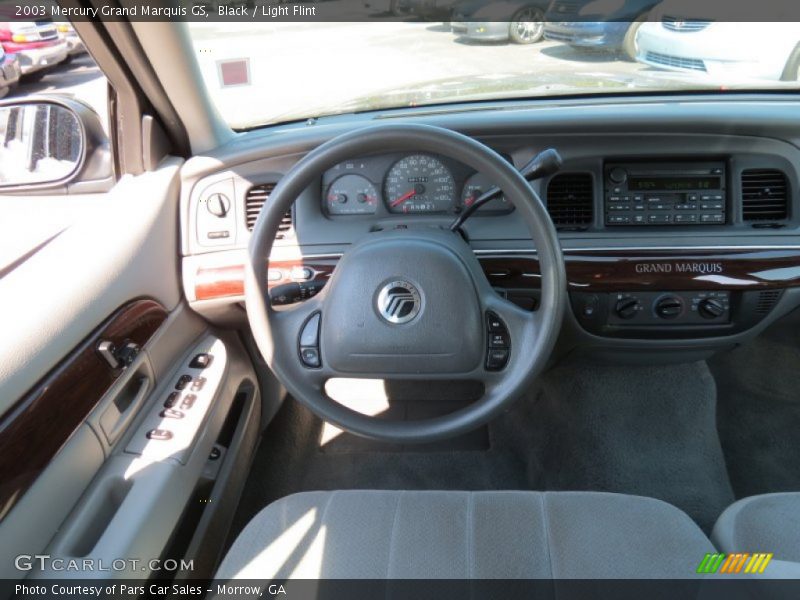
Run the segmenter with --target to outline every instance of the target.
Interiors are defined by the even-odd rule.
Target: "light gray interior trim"
[[[155,171],[134,177],[126,175],[105,198],[105,202],[94,203],[94,207],[24,263],[0,279],[0,330],[4,333],[0,349],[0,415],[4,412],[62,359],[108,316],[130,300],[144,295],[152,297],[171,311],[181,299],[178,280],[179,266],[176,251],[178,177],[179,159],[170,159]]]
[[[332,492],[306,492],[284,497],[262,510],[242,531],[217,572],[216,579],[426,579],[671,578],[688,579],[696,577],[697,557],[715,550],[698,526],[684,512],[662,501],[638,496],[592,492],[551,492],[493,491],[488,492],[339,490]],[[610,547],[624,547],[629,551],[621,555],[602,551]]]
[[[235,138],[235,134],[224,122],[208,93],[197,63],[194,58],[195,52],[188,31],[186,23],[175,21],[149,21],[145,22],[133,21],[130,23],[148,59],[173,106],[179,108],[182,123],[189,137],[193,154],[199,154],[224,144]]]
[[[136,424],[131,427],[128,439],[123,438],[110,458],[106,461],[89,487],[46,550],[53,558],[85,558],[110,565],[115,558],[139,557],[145,560],[162,556],[183,513],[186,504],[192,496],[208,462],[209,453],[218,436],[236,393],[243,383],[256,381],[249,359],[235,335],[220,335],[225,345],[228,359],[225,365],[225,375],[219,386],[198,434],[180,461],[171,456],[157,457],[142,457],[124,451],[131,436],[139,436],[142,424],[153,411],[159,411],[167,393],[174,388],[176,378],[184,371],[189,360],[207,344],[216,340],[210,336],[182,355],[148,400],[148,406]],[[134,568],[129,564],[127,570],[99,572],[98,577],[147,579],[152,574],[146,564]],[[50,570],[37,571],[28,576],[32,578],[62,578],[66,576],[82,577],[81,573],[67,573]]]
[[[95,433],[89,425],[84,424],[75,433],[25,494],[24,502],[19,502],[14,508],[0,523],[0,561],[0,579],[18,580],[25,574],[15,569],[14,557],[21,554],[39,555],[48,544],[54,533],[73,508],[105,459],[104,450]]]

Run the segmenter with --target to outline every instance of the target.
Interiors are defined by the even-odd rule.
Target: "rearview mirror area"
[[[43,103],[32,103],[0,108],[0,178],[2,184],[21,185],[54,182],[66,179],[77,170],[83,157],[83,136],[77,116],[66,108],[55,104]]]
[[[54,187],[67,191],[76,186],[76,191],[98,191],[109,188],[113,181],[110,145],[98,116],[89,106],[70,98],[33,97],[22,100],[0,102],[0,192],[36,193],[41,190],[52,192]]]

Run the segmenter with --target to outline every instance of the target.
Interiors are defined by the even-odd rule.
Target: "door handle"
[[[113,445],[125,429],[151,389],[151,379],[146,373],[135,373],[116,394],[100,417],[99,422],[109,444]]]

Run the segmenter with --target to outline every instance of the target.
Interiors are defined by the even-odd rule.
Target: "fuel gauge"
[[[338,178],[330,184],[324,200],[329,215],[343,215],[374,214],[377,208],[378,196],[375,186],[363,176],[355,174],[347,174]]]

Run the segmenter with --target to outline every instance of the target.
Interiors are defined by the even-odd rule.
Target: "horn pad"
[[[329,282],[322,320],[321,339],[323,354],[335,370],[354,374],[451,373],[470,372],[478,366],[484,354],[483,319],[473,277],[468,266],[469,262],[462,254],[466,246],[454,233],[433,231],[401,234],[375,233],[350,249],[341,260]]]

